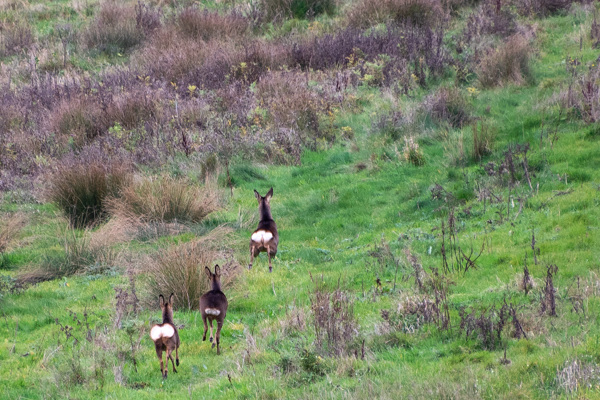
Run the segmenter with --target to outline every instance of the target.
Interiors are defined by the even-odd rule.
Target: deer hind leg
[[[254,247],[252,244],[250,247],[250,262],[248,267],[249,271],[252,267],[254,259]]]
[[[178,367],[180,363],[179,361],[178,352],[178,348],[177,346],[175,350],[176,354],[176,364]]]
[[[173,358],[172,355],[172,351],[173,350],[169,349],[167,351],[167,365],[168,363],[169,358],[171,361],[174,373],[177,373],[177,371],[175,367],[175,363]]]
[[[162,355],[162,343],[155,343],[155,345],[156,353],[160,363],[160,368],[163,379],[164,378],[167,376],[165,376],[163,360]]]
[[[271,247],[267,246],[267,250],[269,266],[269,271],[271,274],[272,270],[271,253],[270,248]]]
[[[206,336],[208,329],[207,319],[206,315],[203,315],[202,317],[204,325],[204,332],[202,341],[204,341],[206,340]]]
[[[222,328],[223,324],[223,321],[221,320],[220,319],[217,323],[216,341],[217,345],[217,355],[221,354],[220,353],[220,332]],[[214,347],[214,344],[213,345]]]
[[[213,337],[213,319],[211,319],[209,320],[210,328],[210,336],[209,340],[212,344],[212,348],[214,348],[215,345]]]

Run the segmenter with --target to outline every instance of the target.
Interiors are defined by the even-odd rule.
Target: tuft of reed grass
[[[0,221],[0,256],[9,249],[9,247],[24,226],[26,221],[25,216],[21,213],[16,213],[1,220]]]
[[[425,26],[430,25],[444,13],[440,1],[436,0],[358,0],[348,14],[348,22],[351,26],[364,28],[387,22],[404,23],[408,23]]]
[[[47,193],[48,199],[59,207],[68,219],[72,227],[80,228],[92,226],[103,220],[107,216],[106,207],[106,200],[110,197],[117,196],[121,189],[129,182],[131,177],[129,166],[114,162],[103,165],[99,160],[88,164],[81,162],[72,165],[68,163],[60,165],[50,176],[50,186]]]
[[[530,68],[531,47],[528,40],[522,35],[517,34],[508,38],[506,42],[495,49],[488,52],[481,60],[477,70],[478,78],[481,85],[486,88],[498,86],[509,83],[514,83],[518,85],[523,84],[532,78],[532,72]]]
[[[200,222],[209,214],[219,208],[219,194],[216,188],[208,186],[200,188],[191,184],[186,179],[179,179],[168,176],[143,178],[126,186],[116,195],[107,200],[107,207],[110,213],[118,218],[139,220],[144,223],[184,222],[193,223]]]
[[[240,270],[238,263],[233,260],[231,251],[225,249],[224,244],[231,230],[220,226],[208,234],[193,241],[181,245],[169,247],[160,251],[149,265],[145,269],[148,278],[145,293],[148,301],[154,301],[162,293],[174,293],[176,299],[175,303],[179,306],[190,310],[195,309],[202,294],[211,289],[203,270],[205,266],[214,266],[217,262],[221,267],[221,284],[225,288],[232,284]]]

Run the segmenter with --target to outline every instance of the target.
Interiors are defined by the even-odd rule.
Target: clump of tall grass
[[[501,85],[509,83],[522,84],[533,77],[530,67],[531,47],[527,38],[522,35],[517,34],[509,37],[507,41],[494,50],[490,50],[481,60],[477,69],[477,73],[479,81],[482,86],[487,88]]]
[[[103,163],[99,161],[93,161],[88,164],[80,161],[75,163],[66,163],[58,166],[50,176],[49,187],[47,194],[48,199],[59,207],[68,219],[71,226],[78,228],[92,226],[103,220],[107,215],[106,204],[107,198],[117,196],[120,191],[131,179],[130,169],[128,165],[115,162]]]
[[[200,296],[210,289],[208,280],[204,272],[204,266],[213,267],[217,262],[221,268],[221,285],[226,288],[231,285],[239,271],[239,265],[233,259],[230,251],[226,250],[226,243],[230,230],[223,228],[217,228],[207,235],[185,244],[171,247],[161,250],[145,269],[148,279],[146,283],[146,298],[154,303],[160,293],[174,293],[176,298],[175,302],[178,306],[191,310],[197,307]]]
[[[17,287],[24,287],[46,281],[87,272],[94,273],[101,272],[113,266],[118,254],[113,248],[93,243],[91,230],[88,228],[82,232],[72,228],[65,224],[57,235],[61,250],[54,253],[49,253],[44,256],[39,267],[25,271],[17,276]]]
[[[224,15],[207,9],[201,10],[195,7],[188,7],[181,11],[177,16],[174,23],[178,30],[184,35],[197,39],[208,40],[213,38],[234,37],[240,37],[247,33],[249,28],[249,21],[240,14],[234,12]]]
[[[323,14],[333,14],[336,7],[336,0],[261,0],[259,6],[261,11],[269,21],[280,21],[289,18],[295,18],[299,19],[308,18]]]
[[[89,49],[114,54],[127,51],[140,44],[145,36],[144,29],[136,22],[136,10],[132,7],[121,5],[115,2],[105,2],[101,6],[97,14],[92,22],[84,31],[82,35],[82,41],[85,47]]]
[[[343,356],[350,355],[356,344],[355,342],[359,335],[359,326],[354,313],[354,305],[349,293],[341,289],[339,286],[333,290],[328,289],[324,283],[323,278],[312,279],[315,286],[313,291],[309,295],[313,317],[311,322],[315,331],[315,346],[318,351],[323,354],[328,354],[336,356]]]
[[[409,23],[417,25],[430,25],[444,13],[443,9],[439,0],[359,0],[349,12],[348,21],[351,26],[360,27],[367,27],[390,21],[397,23]]]
[[[456,88],[442,88],[426,98],[423,106],[429,116],[430,115],[437,124],[444,123],[456,128],[459,128],[468,123],[471,117],[471,106],[468,102],[463,94]]]
[[[19,233],[23,227],[25,223],[25,216],[20,213],[16,213],[6,218],[2,218],[0,221],[0,257],[9,247]]]
[[[111,214],[119,218],[129,218],[133,217],[147,223],[179,222],[183,223],[188,222],[193,223],[202,221],[207,215],[218,209],[219,195],[216,189],[206,186],[202,188],[193,185],[189,181],[168,176],[142,178],[123,187],[118,194],[110,198],[107,203],[107,207]]]
[[[17,22],[2,24],[0,31],[0,58],[17,54],[22,51],[28,49],[34,43],[35,39],[30,25],[23,21],[17,21]]]

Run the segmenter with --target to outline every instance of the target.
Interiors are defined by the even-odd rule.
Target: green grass
[[[565,119],[542,106],[567,76],[563,62],[568,53],[590,63],[597,55],[586,38],[582,52],[577,34],[584,19],[569,15],[539,20],[537,44],[540,51],[534,65],[535,84],[525,87],[509,86],[481,92],[472,101],[475,110],[496,132],[495,152],[484,160],[499,163],[509,144],[530,143],[528,157],[534,189],[531,193],[525,181],[511,191],[506,187],[496,190],[504,201],[484,206],[474,198],[475,182],[487,179],[483,167],[471,162],[464,167],[449,165],[443,143],[434,134],[420,141],[427,162],[420,168],[384,155],[387,150],[369,130],[373,113],[390,106],[373,89],[359,88],[362,109],[356,113],[342,109],[336,123],[354,130],[356,148],[345,142],[325,151],[303,153],[301,166],[258,166],[241,163],[231,168],[236,193],[225,209],[191,230],[202,233],[221,223],[236,226],[239,210],[257,213],[253,189],[263,192],[273,185],[272,211],[280,231],[280,247],[271,275],[263,253],[250,271],[245,270],[227,293],[230,305],[222,335],[222,356],[202,340],[202,322],[198,312],[175,311],[175,322],[181,325],[180,371],[162,382],[153,344],[146,333],[142,334],[136,372],[128,352],[127,325],[146,331],[161,316],[157,304],[143,309],[139,315],[126,318],[123,329],[113,327],[115,287],[126,287],[125,264],[102,275],[65,277],[0,297],[0,362],[0,398],[8,398],[300,398],[545,398],[569,396],[556,382],[557,370],[575,358],[600,364],[600,294],[594,290],[600,271],[600,146],[596,127]],[[376,335],[382,309],[396,309],[399,302],[414,292],[414,281],[401,250],[409,246],[426,269],[441,266],[439,225],[449,217],[441,202],[431,198],[430,188],[437,182],[463,200],[457,210],[457,237],[462,246],[479,248],[483,239],[487,244],[473,271],[449,274],[453,284],[449,296],[452,329],[442,332],[430,324],[417,332],[397,336],[396,346]],[[325,376],[302,371],[300,353],[311,346],[314,335],[310,317],[311,276],[322,276],[331,288],[339,284],[351,293],[367,350],[365,360],[324,358]],[[3,256],[1,273],[13,276],[63,250],[57,233],[65,223],[51,204],[18,204],[5,200],[0,206],[2,212],[22,211],[31,218],[14,248]],[[484,350],[476,337],[466,338],[459,328],[459,307],[500,305],[505,297],[519,305],[528,339],[504,338],[509,365],[501,364],[505,349]],[[547,263],[560,267],[556,280],[558,318],[539,316],[539,299]],[[185,233],[180,236],[131,242],[122,248],[134,255],[151,254],[163,245],[191,241],[195,234]],[[396,291],[392,291],[396,267],[378,265],[370,254],[382,241],[388,243],[394,255],[401,260]],[[280,324],[294,308],[303,309],[308,316],[305,330],[286,335]],[[248,261],[247,240],[253,227],[234,231],[235,251],[243,268]],[[528,297],[518,289],[525,256],[537,288]],[[573,294],[578,285],[591,291],[583,299],[585,314],[573,312]],[[84,377],[82,384],[69,384],[73,365],[80,361]],[[540,141],[541,124],[557,131],[558,139],[552,146],[546,136]],[[52,21],[64,18],[66,2],[50,7]],[[598,387],[580,387],[579,397],[600,398]],[[531,253],[531,230],[535,231],[540,263],[535,266]],[[100,57],[85,62],[85,69],[119,61]],[[86,341],[86,324],[79,324],[85,311],[96,340]],[[73,338],[68,339],[56,321],[73,327]],[[50,30],[46,21],[37,16],[40,35]],[[281,369],[283,358],[293,365],[290,373]],[[517,219],[519,196],[527,197]],[[375,291],[375,278],[382,280],[383,291]],[[463,129],[467,152],[470,126]],[[362,161],[370,167],[360,171],[354,167]],[[514,196],[514,209],[507,197]],[[395,142],[401,152],[403,141]]]

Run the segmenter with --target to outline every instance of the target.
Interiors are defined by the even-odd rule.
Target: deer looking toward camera
[[[212,273],[208,267],[205,267],[205,271],[212,289],[206,293],[201,297],[199,302],[200,310],[205,329],[202,341],[205,341],[208,328],[207,319],[210,324],[210,340],[214,349],[216,341],[217,350],[217,354],[220,354],[220,334],[225,318],[228,306],[227,298],[221,289],[220,278],[220,269],[219,265],[215,265],[215,273]],[[216,339],[213,339],[213,321],[217,321]]]
[[[259,205],[260,219],[257,229],[252,233],[250,243],[250,255],[251,257],[248,269],[251,269],[253,264],[254,258],[258,256],[261,252],[267,252],[269,261],[269,272],[272,272],[271,258],[276,256],[279,238],[276,224],[272,217],[270,207],[270,200],[273,194],[273,188],[271,188],[267,194],[263,197],[255,189],[254,192]]]
[[[173,306],[174,294],[171,294],[167,303],[165,301],[163,294],[159,295],[160,306],[162,311],[163,323],[153,325],[150,331],[150,337],[154,342],[157,355],[160,361],[160,367],[163,379],[167,379],[169,358],[171,360],[174,372],[177,373],[172,355],[174,349],[176,353],[176,365],[179,366],[178,348],[180,344],[178,332],[173,320]],[[163,351],[166,351],[166,364],[163,368],[163,360],[162,355]]]

